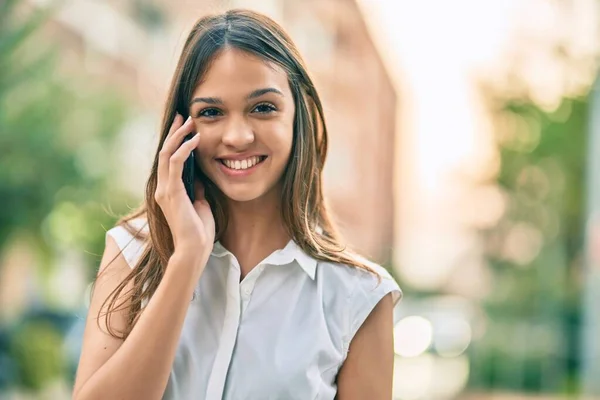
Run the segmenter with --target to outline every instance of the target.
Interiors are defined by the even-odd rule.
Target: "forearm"
[[[189,263],[206,263],[206,257],[198,259],[175,253],[169,261],[163,279],[129,335],[112,357],[94,373],[73,397],[78,400],[107,399],[160,399],[164,392],[172,366],[186,313],[199,275],[188,272],[198,268],[191,267]]]

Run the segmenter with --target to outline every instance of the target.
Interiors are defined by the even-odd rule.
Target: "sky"
[[[470,197],[476,201],[473,218],[492,224],[502,213],[501,194],[492,188],[483,188],[476,195],[470,185],[455,178],[458,171],[492,172],[498,165],[491,134],[492,130],[478,88],[479,81],[499,80],[504,72],[515,67],[515,55],[526,52],[519,66],[519,72],[531,87],[532,96],[549,109],[556,106],[564,88],[559,84],[566,73],[554,60],[551,44],[562,41],[574,56],[589,54],[597,50],[597,4],[592,0],[575,0],[568,2],[542,0],[358,0],[379,50],[394,81],[399,97],[398,121],[396,198],[398,210],[396,225],[395,263],[404,279],[417,287],[434,289],[445,283],[460,259],[473,252],[477,240],[473,233],[464,230],[464,222],[450,211]],[[593,78],[591,69],[571,74],[574,87],[586,87]],[[472,280],[485,279],[473,269]]]

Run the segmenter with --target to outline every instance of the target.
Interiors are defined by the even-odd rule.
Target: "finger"
[[[192,138],[183,144],[174,152],[169,161],[169,186],[170,190],[174,190],[175,188],[183,186],[182,174],[183,172],[183,164],[190,154],[197,146],[199,137],[199,133],[196,133]]]
[[[197,201],[204,200],[205,198],[205,187],[204,185],[200,179],[196,179],[194,183],[195,198]]]
[[[179,113],[176,113],[176,114],[175,118],[174,118],[168,133],[165,139],[171,136],[176,129],[184,123],[183,118]]]
[[[193,121],[190,116],[181,126],[176,128],[172,135],[167,138],[163,144],[162,149],[169,158],[174,154],[181,145],[185,136],[193,131],[194,126]]]
[[[193,206],[197,214],[202,220],[205,226],[213,231],[213,236],[214,234],[215,224],[214,219],[214,215],[210,204],[206,198],[205,185],[200,179],[196,179],[195,186],[194,184],[195,192],[195,201],[193,202]]]
[[[194,183],[195,199],[193,203],[194,208],[199,214],[203,208],[207,203],[207,201],[205,197],[205,189],[204,185],[201,181],[200,179],[196,179]]]
[[[199,206],[206,202],[205,193],[205,187],[202,181],[197,177],[195,180],[194,185],[194,206],[198,211],[198,206]]]
[[[168,176],[168,163],[164,161],[168,160],[167,155],[162,153],[162,145],[159,154],[157,172],[157,181],[161,183],[163,179]],[[179,113],[176,113],[175,117],[169,129],[167,136],[165,137],[165,141],[175,132],[177,128],[181,126],[183,118]],[[163,143],[164,146],[164,140]]]
[[[190,128],[192,125],[189,118],[182,126],[183,117],[181,115],[177,114],[169,132],[163,144],[159,153],[157,172],[157,176],[158,182],[163,182],[164,179],[168,179],[169,161],[170,158],[182,140],[179,140],[177,146],[174,146],[171,140],[173,136],[182,133],[181,129]]]

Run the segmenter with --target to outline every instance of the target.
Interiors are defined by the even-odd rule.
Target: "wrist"
[[[185,269],[202,270],[208,261],[208,257],[211,253],[197,248],[178,247],[180,248],[176,248],[169,260],[169,264],[174,264],[184,266]]]

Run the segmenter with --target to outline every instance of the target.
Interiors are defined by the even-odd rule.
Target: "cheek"
[[[209,141],[207,137],[200,137],[199,143],[195,150],[194,149],[196,160],[196,164],[201,167],[203,171],[206,171],[206,168],[210,163],[213,159],[211,148],[212,149],[215,147],[211,145],[210,139]]]
[[[268,141],[267,143],[271,142],[271,149],[278,157],[287,159],[289,156],[292,148],[293,138],[293,129],[292,124],[284,123],[286,124],[280,124],[276,127],[271,130],[268,135]]]

